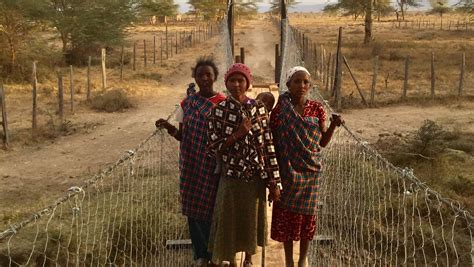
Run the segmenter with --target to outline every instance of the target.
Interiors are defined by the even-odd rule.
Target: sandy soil
[[[182,93],[176,93],[177,88],[184,88],[191,80],[189,73],[196,57],[206,53],[205,45],[213,46],[215,39],[211,41],[177,56],[162,83],[156,84],[156,88],[139,99],[136,108],[123,113],[95,113],[90,111],[75,115],[74,120],[97,122],[97,126],[86,133],[61,137],[48,144],[37,147],[26,147],[18,148],[0,154],[0,212],[15,203],[22,203],[23,210],[33,211],[32,207],[43,206],[64,193],[70,186],[78,184],[85,177],[116,161],[127,150],[132,149],[154,130],[153,120],[168,115],[182,96]],[[375,142],[380,132],[405,132],[417,129],[425,119],[437,120],[451,127],[462,127],[463,130],[474,131],[474,106],[471,102],[444,106],[399,106],[343,111],[343,115],[349,127],[371,142]],[[269,22],[256,20],[239,24],[236,31],[236,47],[246,47],[246,62],[252,69],[257,82],[273,82],[274,46],[278,37],[277,32]],[[284,259],[282,245],[271,241],[266,250],[266,266],[282,266]],[[255,256],[255,266],[259,266],[261,254]]]

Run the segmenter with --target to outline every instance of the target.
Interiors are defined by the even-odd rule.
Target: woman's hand
[[[250,119],[248,118],[243,118],[243,119],[240,125],[235,133],[235,136],[239,139],[246,135],[250,131],[252,124]]]
[[[336,113],[333,113],[330,119],[331,121],[331,125],[335,124],[333,125],[337,127],[338,127],[345,124],[344,120],[343,120],[341,115]]]
[[[168,120],[162,119],[158,119],[155,123],[155,125],[158,129],[163,128],[165,128],[170,135],[174,136],[178,130],[178,129],[167,121]]]
[[[269,189],[269,192],[268,201],[273,202],[275,202],[279,201],[281,193],[279,188],[275,185],[271,185]]]

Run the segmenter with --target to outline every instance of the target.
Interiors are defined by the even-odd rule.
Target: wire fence
[[[474,229],[474,219],[470,213],[462,208],[458,202],[445,198],[415,177],[410,169],[401,169],[394,166],[346,127],[341,127],[335,134],[329,146],[323,150],[323,180],[317,218],[317,232],[310,254],[310,266],[336,266],[349,265],[366,266],[370,265],[385,266],[414,265],[443,266],[472,266],[474,262],[474,242],[472,233]],[[286,70],[297,65],[306,65],[302,58],[302,53],[298,47],[295,33],[287,20],[283,20],[282,72],[279,85],[284,84]],[[314,87],[311,93],[311,97],[325,103],[327,112],[332,114],[332,109],[319,93],[319,87]],[[283,85],[281,91],[287,90]]]

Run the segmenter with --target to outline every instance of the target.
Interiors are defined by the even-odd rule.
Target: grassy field
[[[474,80],[474,29],[471,21],[468,30],[452,27],[449,31],[446,26],[443,30],[439,28],[440,19],[436,16],[430,16],[422,14],[408,14],[406,18],[407,22],[402,24],[400,29],[394,18],[384,17],[379,21],[375,20],[373,26],[373,41],[369,44],[363,44],[364,32],[364,23],[362,18],[355,20],[349,17],[331,16],[319,14],[290,14],[290,23],[303,33],[318,46],[323,45],[326,51],[326,55],[335,53],[337,41],[338,28],[343,26],[342,51],[368,100],[372,81],[374,60],[375,56],[379,57],[378,64],[379,68],[376,83],[375,102],[382,103],[398,101],[401,96],[404,78],[405,58],[410,57],[408,97],[427,98],[431,93],[431,57],[434,52],[435,77],[435,92],[436,96],[456,95],[459,87],[462,57],[464,52],[466,60],[465,67],[464,94],[472,96],[474,92],[473,84]],[[343,66],[343,76],[342,91],[345,96],[352,95],[355,100],[347,104],[357,105],[359,96],[347,69]],[[444,16],[445,23],[449,21],[457,22],[469,19],[460,15]],[[418,28],[418,22],[429,21],[431,26],[434,21],[438,23],[435,28]]]

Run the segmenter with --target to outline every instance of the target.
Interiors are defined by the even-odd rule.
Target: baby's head
[[[259,94],[258,94],[256,98],[258,100],[262,101],[269,112],[271,112],[273,108],[275,101],[275,99],[272,93],[268,92],[263,92]]]

